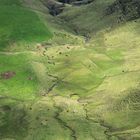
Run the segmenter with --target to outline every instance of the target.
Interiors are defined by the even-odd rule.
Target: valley
[[[113,6],[116,0],[95,0],[79,6],[68,3],[64,3],[64,9],[60,14],[51,16],[47,3],[55,1],[35,0],[4,0],[0,0],[0,140],[140,140],[140,134],[139,118],[140,114],[140,56],[140,38],[139,31],[140,20],[137,14],[134,10],[125,16],[122,11],[116,9],[113,13],[107,14],[108,7]],[[135,13],[134,19],[129,17],[133,17],[133,12]]]

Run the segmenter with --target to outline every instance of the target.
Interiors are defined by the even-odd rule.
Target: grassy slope
[[[23,102],[26,100],[30,101],[35,99],[39,95],[38,91],[40,90],[40,85],[36,75],[32,67],[31,68],[32,62],[31,55],[34,55],[34,52],[26,51],[27,49],[30,50],[34,49],[36,44],[47,40],[52,37],[52,33],[50,32],[48,28],[39,18],[36,13],[26,8],[21,5],[21,1],[17,0],[0,0],[0,51],[1,49],[0,56],[0,73],[8,71],[12,71],[16,73],[14,77],[8,80],[0,78],[0,135],[0,139],[4,137],[13,137],[15,134],[15,137],[21,139],[27,130],[26,123],[22,122],[22,118],[26,113],[23,107]],[[18,50],[19,52],[14,52]],[[32,80],[28,80],[31,78]],[[1,51],[4,50],[4,52]],[[19,120],[19,122],[16,121]],[[22,128],[19,127],[22,126]]]
[[[36,14],[30,10],[21,6],[21,2],[20,2],[17,0],[13,0],[11,1],[7,0],[3,2],[2,0],[0,2],[0,50],[5,49],[6,46],[16,46],[16,44],[22,42],[22,44],[24,43],[28,43],[40,42],[49,39],[52,35],[48,29],[40,20]]]
[[[97,31],[102,30],[105,28],[109,28],[115,26],[117,22],[117,15],[105,16],[105,11],[108,5],[112,4],[115,0],[105,0],[107,1],[99,0],[100,1],[95,0],[94,2],[88,5],[84,6],[69,7],[67,7],[63,13],[59,15],[60,18],[68,24],[70,23],[70,25],[69,25],[73,30],[78,32],[79,33],[84,35],[85,34],[95,34]]]
[[[9,80],[0,80],[2,87],[0,87],[1,92],[0,101],[0,139],[33,140],[39,140],[43,139],[50,140],[98,140],[117,140],[121,139],[130,140],[137,140],[140,138],[139,119],[139,80],[140,70],[139,59],[140,59],[139,54],[140,50],[139,47],[140,41],[139,32],[139,28],[140,21],[135,22],[131,21],[117,26],[112,21],[110,17],[105,17],[102,24],[101,20],[91,25],[87,25],[88,27],[97,27],[97,33],[88,43],[84,44],[81,38],[64,32],[58,32],[59,29],[55,30],[55,37],[50,41],[51,47],[46,50],[42,49],[31,52],[28,51],[24,52],[0,55],[0,59],[5,61],[0,64],[2,68],[1,71],[10,70],[16,71],[17,75],[13,78]],[[82,30],[85,25],[85,20],[81,18],[78,19],[78,25]],[[115,26],[108,31],[108,22],[109,22]],[[101,5],[103,1],[101,0],[96,1],[96,5]],[[29,75],[32,75],[33,80],[27,80]],[[95,19],[100,16],[92,14]],[[46,96],[39,96],[47,93],[49,94]],[[45,57],[43,54],[45,50]],[[86,18],[90,20],[92,18]]]
[[[38,80],[37,80],[32,68],[31,67],[32,60],[31,59],[31,55],[35,53],[31,51],[28,50],[35,50],[37,42],[47,41],[51,36],[52,38],[52,34],[45,25],[40,19],[35,12],[32,11],[22,6],[22,2],[18,0],[6,0],[4,1],[0,0],[0,48],[1,50],[5,50],[5,52],[0,51],[0,72],[2,73],[8,71],[14,71],[16,74],[15,78],[11,80],[6,80],[0,79],[1,84],[0,85],[0,93],[3,95],[8,96],[8,95],[17,97],[22,98],[28,99],[32,98],[37,95],[36,94],[38,89]],[[35,80],[33,81],[27,80],[31,77]],[[17,50],[22,52],[14,52],[17,51]],[[14,51],[11,54],[10,51]]]
[[[78,101],[82,104],[86,104],[87,114],[91,121],[99,121],[101,126],[109,127],[109,131],[107,133],[110,139],[135,139],[139,139],[139,108],[139,74],[140,76],[139,68],[140,70],[139,61],[139,36],[138,31],[134,30],[139,26],[139,20],[136,22],[128,22],[128,23],[108,32],[103,32],[99,35],[95,36],[91,43],[84,48],[71,49],[71,51],[65,52],[60,56],[58,55],[56,59],[56,65],[51,71],[64,78],[50,94],[56,93],[59,95],[66,96],[74,94],[81,97]],[[74,123],[75,130],[81,131],[80,130],[86,126],[79,126],[78,122],[79,118],[75,121],[71,121],[70,124]],[[69,107],[64,107],[64,111],[61,117],[64,119],[66,114],[65,111]],[[80,134],[79,139],[84,139],[84,130]],[[94,136],[100,139],[107,139],[104,137],[99,137],[93,134]],[[75,109],[76,113],[80,112],[79,109]],[[62,47],[61,51],[63,52],[65,47]],[[87,129],[90,130],[89,126],[88,124]],[[127,38],[131,38],[128,42]],[[91,136],[88,134],[89,140]],[[95,124],[91,126],[94,128]],[[67,53],[68,57],[65,56]],[[68,118],[67,121],[70,121]],[[91,131],[94,132],[95,130]]]

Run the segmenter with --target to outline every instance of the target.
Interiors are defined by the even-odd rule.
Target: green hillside
[[[23,0],[19,1],[15,0],[0,0],[0,77],[0,140],[140,140],[140,129],[139,125],[140,119],[140,63],[140,37],[139,0],[95,0],[88,2],[80,2],[70,1],[61,1],[61,3],[57,1],[37,0]],[[57,12],[62,8],[59,14]]]
[[[22,6],[20,1],[18,0],[0,0],[0,48],[1,50],[8,46],[14,46],[16,42],[17,43],[21,42],[23,43],[27,43],[40,42],[49,39],[52,35],[49,30],[40,20],[36,13]]]

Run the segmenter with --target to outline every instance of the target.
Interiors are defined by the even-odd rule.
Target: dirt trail
[[[16,100],[14,101],[24,102],[24,100],[15,98],[13,97],[8,96],[4,96],[0,95],[0,100],[7,99]]]
[[[7,52],[1,51],[0,54],[3,55],[12,55],[25,54],[35,54],[37,52],[33,51],[28,51],[16,52]]]

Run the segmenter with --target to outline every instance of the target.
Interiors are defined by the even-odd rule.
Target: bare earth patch
[[[3,79],[9,79],[15,76],[17,74],[15,72],[11,71],[7,71],[2,73],[1,72],[0,77]]]

